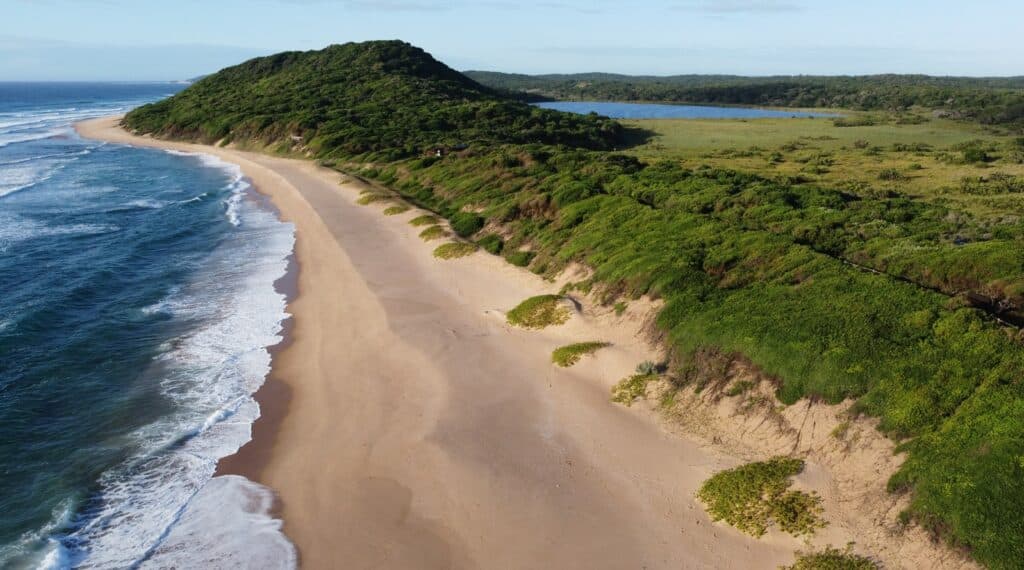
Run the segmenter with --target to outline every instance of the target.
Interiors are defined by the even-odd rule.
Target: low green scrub
[[[514,251],[506,255],[506,260],[513,265],[520,267],[527,267],[535,256],[535,253],[530,251]]]
[[[452,242],[441,245],[433,251],[433,256],[442,259],[454,259],[468,256],[475,252],[479,248],[475,244],[463,242]]]
[[[568,321],[571,316],[571,311],[566,307],[562,296],[549,294],[536,296],[525,300],[507,313],[507,320],[510,324],[524,328],[537,329],[563,324]]]
[[[502,251],[504,243],[500,236],[493,234],[489,234],[479,239],[475,242],[487,252],[498,256]]]
[[[853,553],[851,547],[841,550],[828,545],[825,549],[817,552],[798,552],[795,563],[789,566],[780,567],[780,570],[880,570],[880,566],[870,558]]]
[[[451,227],[455,233],[461,237],[467,237],[473,235],[483,227],[484,223],[484,219],[480,216],[472,213],[462,212],[456,212],[449,218]]]
[[[405,212],[409,210],[409,206],[405,205],[393,205],[395,206],[390,206],[383,210],[383,214],[388,216],[397,215]]]
[[[438,217],[430,214],[424,214],[426,215],[421,215],[409,220],[409,224],[415,227],[418,227],[426,225],[431,225],[435,224],[439,221]]]
[[[656,374],[638,373],[625,378],[612,387],[611,394],[611,401],[630,406],[638,399],[645,397],[647,386],[650,382],[659,378]]]
[[[420,233],[419,237],[425,241],[430,241],[443,238],[449,235],[445,229],[439,225],[434,225],[427,228]]]
[[[722,520],[742,531],[757,537],[763,536],[771,524],[795,536],[810,535],[826,524],[821,517],[822,510],[819,496],[790,489],[792,476],[799,474],[804,469],[804,462],[797,458],[777,457],[763,462],[754,462],[717,473],[703,484],[697,495],[705,505],[712,520],[717,521]]]
[[[592,341],[590,342],[575,343],[558,348],[552,352],[552,362],[562,367],[569,367],[577,363],[583,356],[591,354],[604,347],[611,346],[606,342]]]

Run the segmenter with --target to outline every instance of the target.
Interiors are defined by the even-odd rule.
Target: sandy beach
[[[770,568],[790,563],[803,542],[774,531],[757,540],[709,519],[693,496],[700,484],[715,471],[738,464],[740,460],[665,431],[654,414],[640,406],[628,408],[609,401],[609,388],[645,359],[658,357],[641,338],[642,303],[618,317],[608,310],[587,306],[566,325],[533,332],[507,326],[503,313],[529,296],[559,291],[557,285],[482,252],[457,260],[437,260],[430,253],[440,242],[423,243],[406,221],[420,212],[383,217],[380,207],[356,205],[360,185],[314,163],[229,149],[137,138],[117,128],[117,117],[79,123],[81,135],[113,142],[209,153],[236,164],[296,227],[297,292],[288,308],[293,317],[286,343],[275,352],[271,377],[258,396],[264,415],[254,428],[254,440],[221,466],[221,472],[239,473],[271,487],[278,495],[286,534],[297,545],[304,568]],[[614,344],[566,370],[550,364],[550,352],[563,343],[604,340]],[[842,545],[855,537],[836,524],[819,534],[814,543]]]

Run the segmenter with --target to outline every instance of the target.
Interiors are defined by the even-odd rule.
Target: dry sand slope
[[[220,148],[139,139],[118,129],[114,118],[79,125],[86,137],[214,154],[237,164],[297,227],[298,294],[289,307],[295,318],[288,345],[275,354],[272,376],[280,385],[261,396],[264,411],[279,420],[256,431],[255,439],[229,466],[271,487],[280,495],[286,534],[298,545],[303,566],[310,568],[771,568],[791,561],[800,541],[773,532],[758,541],[708,519],[694,497],[697,487],[713,472],[740,461],[664,431],[652,413],[611,403],[608,388],[652,353],[639,338],[640,318],[634,311],[620,318],[586,309],[566,325],[533,332],[507,326],[502,313],[529,296],[556,291],[559,287],[483,252],[447,262],[429,255],[439,241],[423,243],[407,222],[416,212],[385,218],[378,207],[356,206],[359,187],[312,163]],[[604,339],[615,344],[567,370],[550,365],[550,351],[563,343]],[[834,524],[814,541],[841,545],[854,538]]]

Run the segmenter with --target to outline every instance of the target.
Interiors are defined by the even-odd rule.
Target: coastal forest
[[[165,138],[235,145],[308,158],[392,188],[410,201],[449,219],[459,235],[540,275],[554,275],[573,262],[590,267],[592,276],[571,286],[610,305],[645,296],[665,301],[657,322],[673,354],[666,375],[681,385],[689,381],[688,365],[708,350],[739,355],[776,382],[781,404],[808,398],[834,403],[853,398],[856,412],[871,415],[909,457],[888,484],[892,492],[910,495],[903,521],[921,525],[991,568],[1019,568],[1024,554],[1024,356],[1024,139],[1018,132],[1024,112],[1024,80],[908,77],[792,78],[561,76],[463,75],[404,42],[384,40],[257,58],[206,77],[175,96],[134,110],[123,119],[128,129]],[[794,119],[766,135],[757,122],[625,121],[539,109],[523,101],[535,97],[830,107],[847,110],[840,119]],[[701,144],[708,132],[741,128],[733,144]]]

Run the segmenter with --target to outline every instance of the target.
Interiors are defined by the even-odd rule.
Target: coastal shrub
[[[449,218],[451,226],[454,232],[461,237],[467,237],[479,231],[484,226],[484,219],[480,216],[476,214],[464,212],[456,212]]]
[[[448,232],[442,227],[439,225],[434,225],[427,228],[420,233],[419,237],[425,241],[430,241],[448,236]]]
[[[421,215],[409,220],[409,224],[416,227],[435,224],[439,221],[437,216],[426,214],[425,215]]]
[[[894,168],[885,168],[879,172],[878,177],[880,180],[887,181],[899,181],[905,179],[905,177],[898,169]]]
[[[962,158],[965,163],[981,163],[990,162],[992,159],[985,149],[974,146],[962,149]]]
[[[577,363],[583,356],[594,353],[601,348],[610,346],[610,343],[597,341],[591,341],[571,344],[555,349],[552,354],[552,362],[557,365],[563,367],[569,367]]]
[[[513,265],[520,267],[524,267],[528,266],[536,254],[531,251],[515,251],[507,254],[506,260]]]
[[[442,259],[452,259],[464,257],[470,255],[475,252],[478,248],[475,244],[463,242],[452,242],[441,245],[433,251],[433,256]]]
[[[397,215],[405,212],[409,210],[409,206],[405,205],[394,205],[387,208],[383,210],[383,214],[388,216]]]
[[[616,315],[620,316],[627,310],[628,304],[624,302],[620,301],[621,302],[616,302],[613,308]]]
[[[698,496],[705,505],[713,521],[722,520],[742,531],[757,537],[762,536],[773,523],[782,530],[796,536],[812,534],[825,525],[821,515],[820,496],[790,489],[792,476],[799,474],[804,469],[804,463],[800,458],[776,457],[763,462],[755,462],[719,472],[706,481],[698,492]]]
[[[559,295],[548,294],[536,296],[526,299],[506,314],[507,320],[510,324],[524,328],[535,329],[543,328],[550,326],[563,324],[569,320],[571,313],[564,303],[564,298]]]
[[[475,242],[486,251],[494,255],[499,255],[503,249],[504,243],[500,236],[493,234],[488,234]]]
[[[640,375],[649,375],[656,374],[658,370],[658,365],[652,361],[648,360],[640,363],[636,366],[636,373]]]
[[[852,551],[852,546],[848,545],[845,549],[841,550],[831,546],[826,546],[823,550],[815,552],[797,552],[795,564],[784,566],[779,570],[880,570],[880,566],[869,557],[856,554]]]
[[[613,386],[611,392],[611,401],[623,404],[630,407],[634,401],[645,396],[647,385],[658,378],[656,374],[635,374],[625,378]]]

